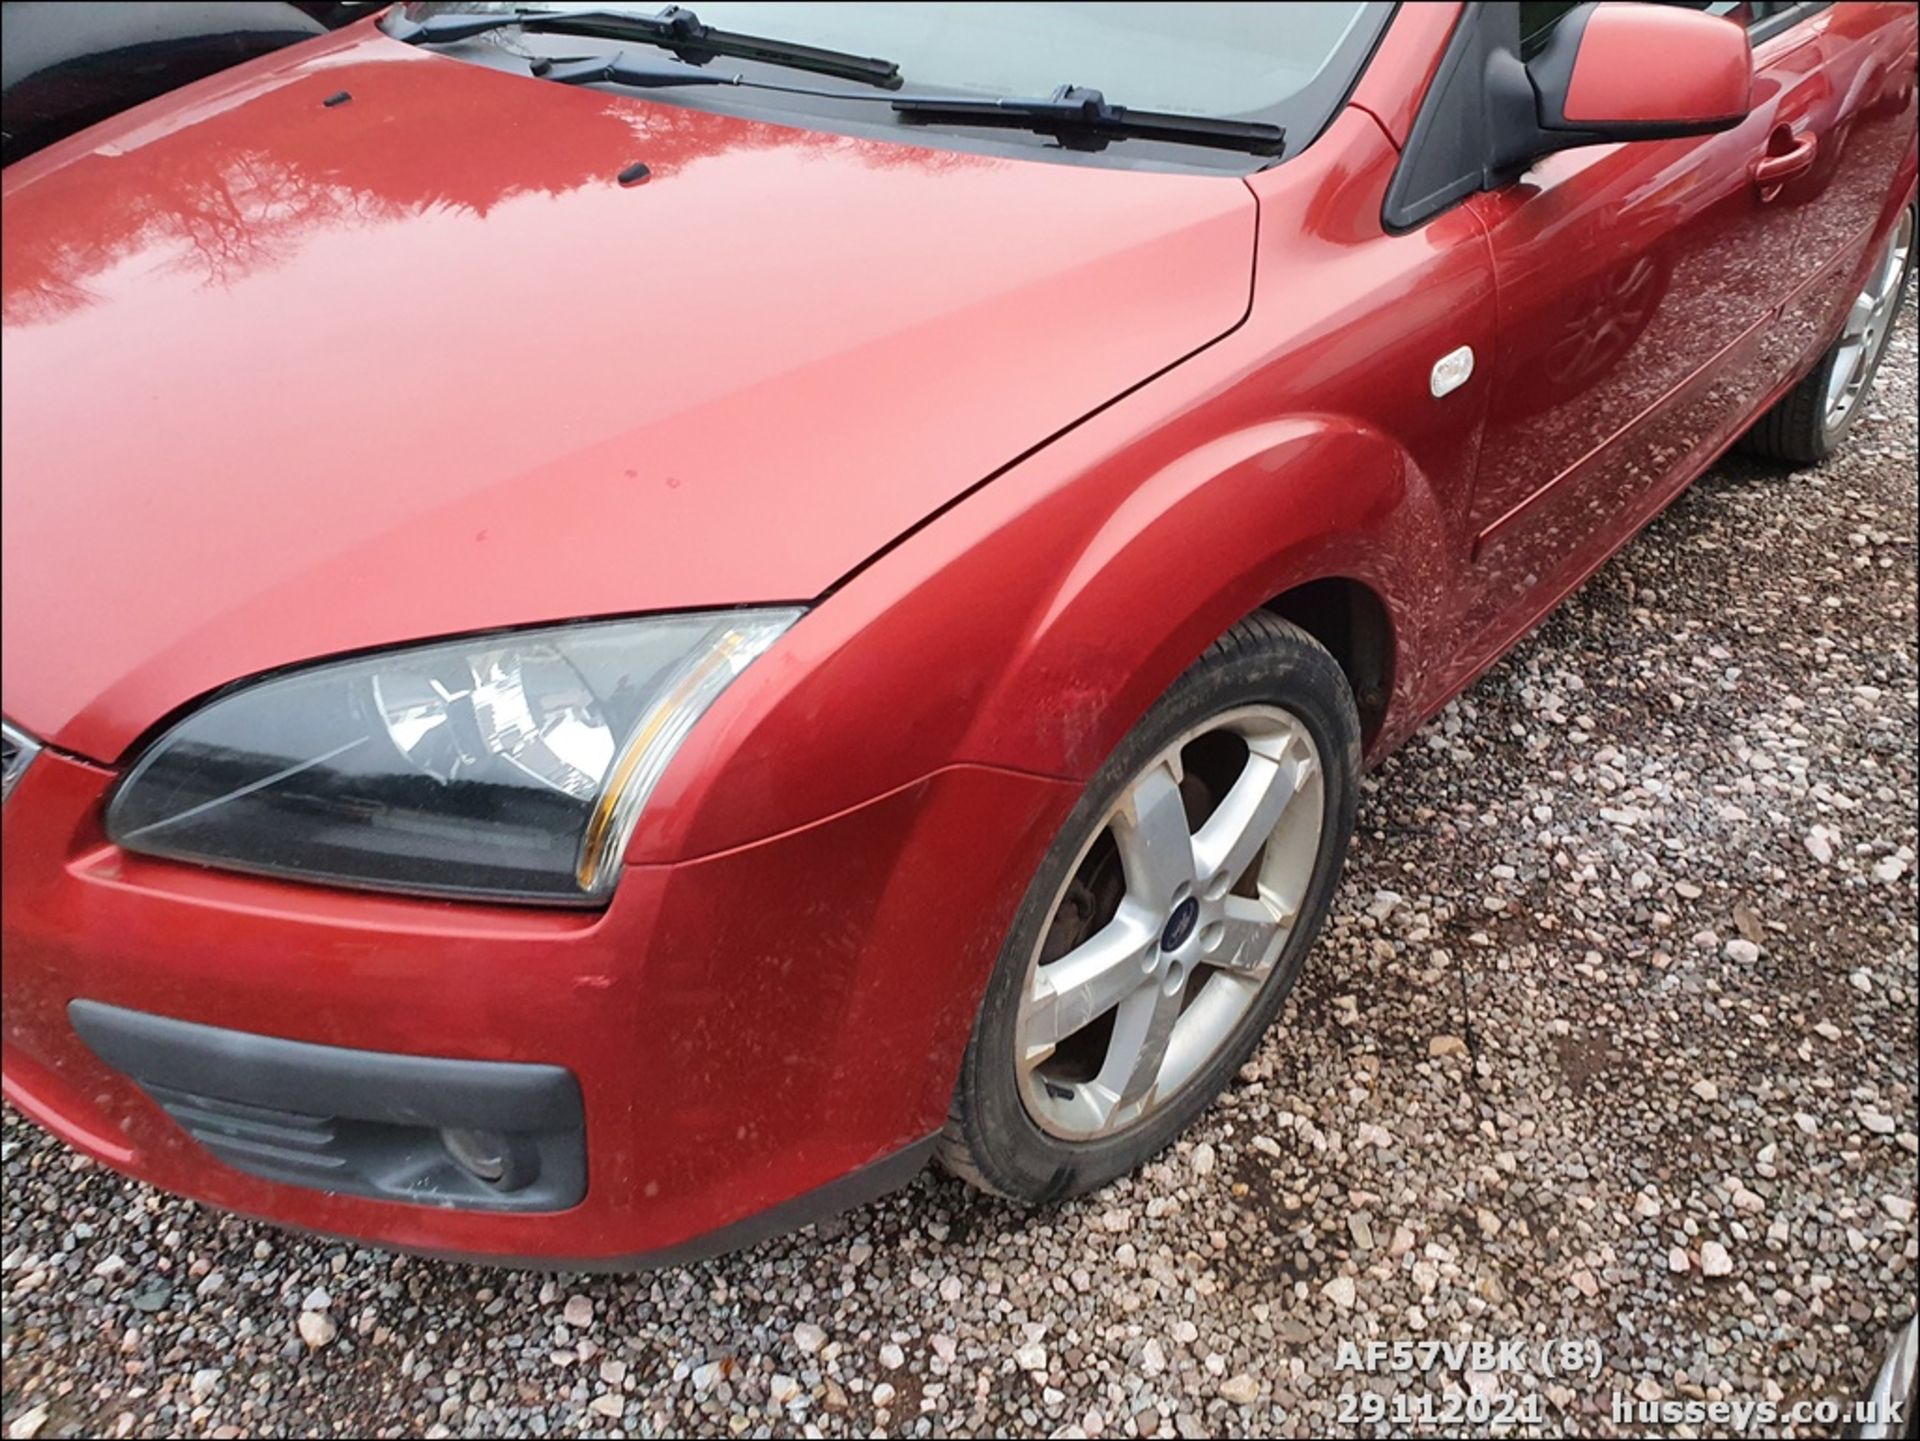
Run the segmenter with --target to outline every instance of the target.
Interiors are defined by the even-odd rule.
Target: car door
[[[1777,203],[1784,188],[1809,172],[1818,150],[1818,123],[1832,109],[1818,44],[1760,31],[1750,117],[1732,130],[1701,137],[1604,145],[1547,154],[1515,182],[1471,199],[1487,229],[1498,291],[1499,336],[1487,425],[1472,502],[1473,558],[1467,607],[1471,621],[1502,637],[1584,576],[1723,445],[1773,384],[1765,346],[1769,319],[1819,262],[1803,254],[1803,207]],[[1521,5],[1523,58],[1538,52],[1569,5]],[[1731,23],[1765,24],[1764,6],[1708,5]]]
[[[1920,9],[1910,3],[1860,3],[1775,6],[1778,13],[1764,20],[1755,62],[1771,69],[1796,56],[1816,56],[1826,80],[1812,128],[1820,146],[1812,169],[1784,186],[1774,204],[1794,212],[1795,251],[1782,258],[1795,286],[1769,336],[1769,363],[1784,374],[1830,340],[1859,289],[1858,269],[1890,204],[1906,197],[1892,194],[1901,169],[1913,153],[1916,39],[1920,32]]]

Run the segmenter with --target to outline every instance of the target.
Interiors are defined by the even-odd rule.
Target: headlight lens
[[[356,886],[557,903],[593,903],[609,894],[641,808],[680,743],[726,685],[800,616],[797,608],[592,623],[420,646],[314,667],[249,685],[204,705],[155,743],[120,784],[107,810],[107,833],[125,849],[225,867]]]

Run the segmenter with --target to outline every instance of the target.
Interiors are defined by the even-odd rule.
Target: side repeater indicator
[[[1437,360],[1431,370],[1430,387],[1432,396],[1437,399],[1443,397],[1462,386],[1471,377],[1474,367],[1474,354],[1469,346],[1461,346]]]

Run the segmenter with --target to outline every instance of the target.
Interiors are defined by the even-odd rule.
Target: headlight
[[[125,849],[237,869],[366,887],[560,903],[591,903],[609,894],[642,806],[684,737],[725,686],[799,617],[800,610],[782,609],[581,624],[421,646],[312,667],[245,686],[210,702],[156,741],[120,785],[107,809],[107,833]]]

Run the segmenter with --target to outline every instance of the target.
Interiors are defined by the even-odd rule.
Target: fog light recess
[[[519,1190],[529,1184],[537,1176],[538,1164],[530,1149],[504,1134],[493,1130],[451,1127],[440,1130],[441,1143],[450,1158],[466,1173],[482,1183],[501,1191]]]

